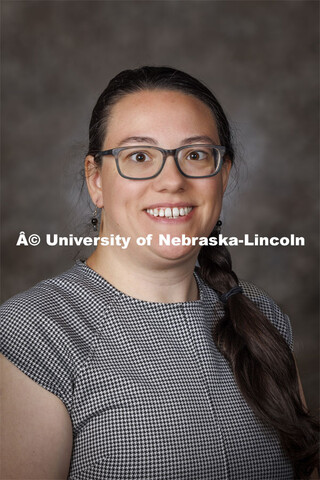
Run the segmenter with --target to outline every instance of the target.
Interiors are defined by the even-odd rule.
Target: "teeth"
[[[172,213],[171,208],[166,208],[165,211],[165,216],[168,218],[172,217]]]
[[[147,209],[147,213],[154,216],[164,217],[172,219],[173,218],[178,218],[179,216],[183,216],[188,215],[191,211],[193,207],[183,207],[179,208],[175,207],[172,208],[168,207],[160,208],[151,209]]]

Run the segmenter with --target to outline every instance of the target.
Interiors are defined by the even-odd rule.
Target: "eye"
[[[134,161],[135,162],[140,163],[144,163],[151,160],[151,159],[147,153],[143,152],[136,152],[131,154],[130,155],[130,159]]]
[[[207,158],[207,152],[199,150],[194,150],[188,154],[186,158],[189,160],[196,161],[203,160]]]

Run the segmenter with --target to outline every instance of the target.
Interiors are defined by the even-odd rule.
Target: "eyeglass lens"
[[[121,173],[127,177],[138,178],[145,178],[155,176],[161,169],[163,162],[163,152],[152,147],[130,147],[119,151],[118,156],[118,163]],[[184,174],[195,177],[203,177],[214,174],[218,170],[220,161],[220,154],[219,150],[213,147],[197,147],[189,147],[184,148],[178,151],[178,163],[181,170]]]

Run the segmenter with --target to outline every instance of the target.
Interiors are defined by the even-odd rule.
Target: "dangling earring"
[[[93,228],[94,231],[97,231],[98,220],[97,215],[97,211],[98,207],[96,205],[95,211],[94,211],[92,216],[91,221]]]
[[[219,219],[216,224],[215,229],[218,234],[220,234],[221,231],[222,221]]]

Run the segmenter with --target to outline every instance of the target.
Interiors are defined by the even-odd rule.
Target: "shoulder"
[[[62,317],[69,324],[77,322],[86,319],[86,323],[90,325],[90,318],[94,316],[93,312],[102,307],[103,302],[99,300],[99,289],[91,282],[89,277],[85,275],[79,263],[77,263],[69,270],[55,277],[44,280],[40,282],[28,290],[18,294],[8,300],[0,307],[1,317],[4,321],[9,316],[27,322],[29,321],[41,323],[41,319],[46,319],[48,322],[58,320],[57,326],[61,324]]]
[[[279,331],[285,339],[292,351],[293,347],[293,339],[291,323],[289,317],[285,314],[282,311],[275,301],[262,289],[249,282],[241,280],[239,283],[243,289],[243,294],[247,296],[271,322]]]
[[[53,278],[42,281],[30,289],[13,297],[3,304],[0,309],[2,330],[2,340],[1,351],[5,357],[26,374],[42,386],[56,395],[70,408],[74,378],[89,354],[92,343],[96,335],[99,320],[104,314],[104,304],[97,282],[90,281],[90,276],[84,274],[84,269],[77,264],[69,270]]]
[[[61,274],[53,278],[42,281],[28,290],[18,294],[8,300],[0,307],[1,317],[1,321],[11,330],[16,326],[25,326],[29,328],[35,325],[44,329],[49,333],[50,329],[58,329],[61,325],[62,318],[66,321],[71,319],[74,321],[79,318],[79,311],[75,316],[76,307],[81,301],[81,287],[78,283],[77,279],[72,268],[67,272]]]

